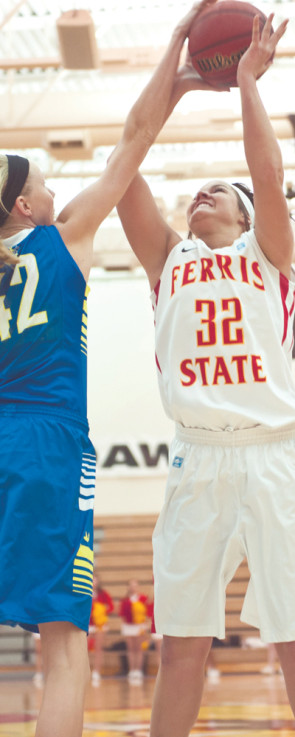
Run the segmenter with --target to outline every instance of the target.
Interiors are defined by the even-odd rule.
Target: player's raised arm
[[[113,153],[106,169],[98,181],[86,189],[67,205],[59,216],[56,223],[64,240],[85,274],[89,268],[93,236],[100,224],[120,199],[134,176],[139,166],[167,117],[167,109],[174,85],[182,47],[200,7],[216,0],[204,0],[203,4],[195,3],[190,11],[178,24],[174,30],[166,52],[150,81],[129,113],[124,129],[122,138]]]
[[[271,65],[276,46],[285,31],[288,21],[284,21],[273,34],[271,30],[271,26],[273,18],[273,14],[268,18],[261,35],[259,29],[258,16],[254,18],[252,42],[249,48],[242,58],[239,64],[237,77],[241,95],[245,153],[254,188],[255,212],[255,233],[260,246],[267,257],[282,273],[289,277],[293,250],[293,235],[286,201],[283,190],[283,180],[284,176],[281,152],[269,119],[258,92],[256,81]]]
[[[147,184],[139,172],[137,173],[117,207],[118,212],[126,235],[133,249],[146,271],[152,288],[154,287],[159,277],[168,254],[171,249],[181,238],[166,222],[161,216],[151,192]],[[214,90],[219,91],[230,90],[227,86],[214,87],[201,78],[193,67],[188,52],[184,63],[176,72],[169,99],[167,103],[163,123],[165,122],[182,96],[189,91],[198,90]],[[204,2],[198,5],[198,9],[194,16],[194,20],[208,3]]]

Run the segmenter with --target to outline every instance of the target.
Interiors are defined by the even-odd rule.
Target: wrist
[[[256,80],[257,82],[255,75],[249,70],[241,68],[240,70],[238,67],[237,76],[237,80],[239,87],[243,87],[246,86],[250,89],[251,87],[255,88],[256,86]]]

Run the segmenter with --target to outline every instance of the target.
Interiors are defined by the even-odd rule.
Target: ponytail
[[[7,248],[3,241],[0,238],[0,271],[3,266],[8,265],[15,266],[18,262],[19,260],[17,255]]]
[[[2,195],[5,189],[7,183],[8,175],[8,160],[6,155],[0,154],[0,210],[9,213],[3,203],[2,199]],[[10,250],[5,246],[4,242],[0,239],[0,269],[6,265],[15,266],[18,261],[18,257]]]

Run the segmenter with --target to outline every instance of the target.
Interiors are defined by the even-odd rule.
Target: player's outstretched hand
[[[231,89],[228,86],[224,85],[215,86],[202,79],[193,66],[189,52],[187,50],[186,58],[184,64],[178,68],[176,82],[177,87],[179,91],[179,98],[188,91],[199,90],[229,91]],[[199,0],[193,4],[193,5],[189,12],[180,20],[175,29],[177,36],[180,32],[184,39],[188,37],[192,26],[195,22],[199,14],[201,14],[204,9],[216,3],[219,0]]]
[[[208,6],[215,4],[218,0],[199,0],[195,2],[190,10],[178,23],[175,29],[176,33],[182,32],[185,39],[189,34],[191,27],[195,20],[198,15]]]
[[[253,21],[252,40],[249,47],[242,57],[238,65],[237,75],[237,79],[239,86],[245,74],[255,79],[259,79],[267,70],[272,65],[276,47],[281,38],[285,32],[288,23],[288,19],[284,20],[276,30],[272,33],[272,22],[275,15],[272,13],[267,19],[263,28],[262,32],[260,32],[259,23],[259,15],[255,16]]]

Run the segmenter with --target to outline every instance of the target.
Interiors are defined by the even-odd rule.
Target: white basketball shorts
[[[155,623],[157,633],[173,636],[215,636],[221,639],[225,637],[225,589],[243,558],[247,558],[251,576],[242,611],[241,620],[259,629],[262,640],[266,642],[295,641],[295,426],[282,431],[263,429],[212,432],[178,427],[170,452],[169,474],[164,505],[156,525],[153,536],[155,593]]]

